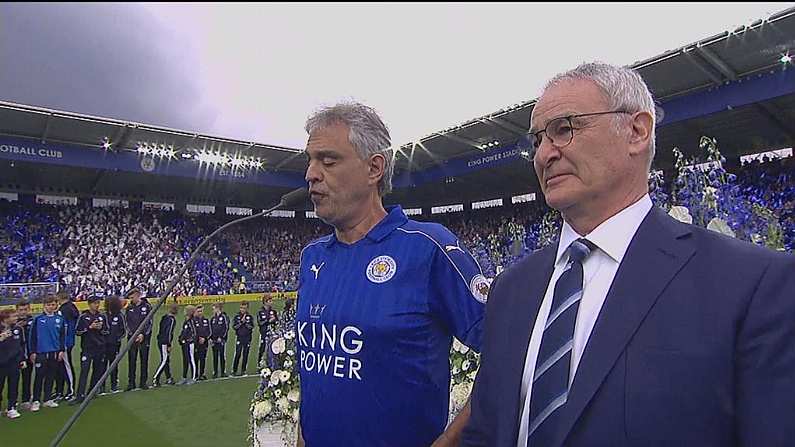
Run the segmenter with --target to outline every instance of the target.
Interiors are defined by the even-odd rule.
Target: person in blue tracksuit
[[[36,369],[34,384],[31,411],[35,412],[39,411],[41,405],[51,408],[59,407],[53,398],[53,385],[59,370],[64,367],[63,363],[66,357],[67,323],[63,316],[56,313],[58,306],[58,300],[53,294],[44,299],[44,312],[35,318],[32,325],[29,343],[30,359]]]

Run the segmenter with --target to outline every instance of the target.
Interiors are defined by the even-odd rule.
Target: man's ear
[[[368,173],[369,184],[378,184],[385,174],[385,170],[386,160],[384,154],[374,154],[369,158],[368,165],[369,175]]]
[[[632,116],[629,139],[631,155],[639,155],[647,150],[649,146],[653,128],[654,125],[652,116],[647,112],[638,112]]]

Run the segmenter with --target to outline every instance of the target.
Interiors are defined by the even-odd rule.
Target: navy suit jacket
[[[795,445],[795,255],[779,253],[674,220],[655,206],[640,225],[616,274],[585,349],[562,412],[556,441],[547,447],[620,447],[625,446],[664,447],[767,447]],[[521,413],[520,388],[529,338],[552,272],[557,243],[534,253],[499,275],[492,285],[487,306],[481,364],[472,395],[472,412],[463,437],[464,446],[516,447]]]

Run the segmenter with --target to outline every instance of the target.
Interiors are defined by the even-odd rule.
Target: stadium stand
[[[157,295],[203,237],[233,217],[198,216],[169,211],[148,211],[120,208],[83,208],[75,206],[28,205],[0,200],[0,247],[3,251],[0,266],[0,283],[43,282],[58,282],[75,296],[82,297],[92,293],[119,294],[135,285],[143,285],[149,295]],[[265,222],[250,222],[235,228],[211,246],[185,278],[177,286],[175,295],[196,295],[295,290],[300,249],[311,240],[329,231],[329,227],[314,219],[272,219]],[[491,277],[532,250],[539,248],[538,227],[541,218],[548,210],[540,200],[511,206],[419,217],[424,220],[433,220],[448,226],[472,252],[487,275]],[[768,205],[775,211],[784,232],[785,249],[792,251],[795,246],[795,171],[792,158],[762,163],[757,160],[735,168],[744,196]]]

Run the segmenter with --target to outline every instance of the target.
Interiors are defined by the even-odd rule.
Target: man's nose
[[[321,177],[320,169],[318,168],[316,163],[310,162],[307,167],[305,174],[305,179],[310,185],[314,183],[318,182],[322,180],[322,175]]]

